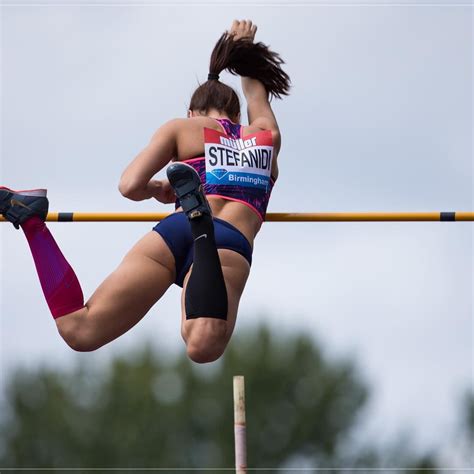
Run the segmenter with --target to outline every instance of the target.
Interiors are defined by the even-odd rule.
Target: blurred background
[[[304,334],[275,335],[263,326],[243,331],[235,338],[221,360],[209,366],[194,365],[185,355],[170,358],[148,345],[113,360],[106,369],[92,367],[85,361],[66,371],[44,368],[33,371],[19,370],[10,380],[7,390],[7,415],[2,418],[3,446],[2,466],[50,467],[165,468],[231,468],[234,462],[232,380],[234,374],[245,373],[248,462],[250,467],[279,469],[284,472],[331,468],[331,472],[347,472],[347,468],[387,470],[397,466],[397,472],[443,472],[437,466],[444,467],[436,451],[415,448],[408,433],[404,433],[382,446],[369,439],[358,428],[361,418],[366,417],[370,390],[355,361],[348,358],[331,359],[326,356],[321,344]],[[455,443],[459,456],[470,456],[474,429],[474,399],[471,392],[455,406],[459,423],[454,439],[444,436],[445,443]]]
[[[201,367],[186,360],[179,332],[179,288],[172,288],[133,330],[97,352],[77,355],[61,341],[43,298],[24,237],[7,224],[0,225],[1,250],[0,321],[0,467],[232,467],[232,374],[246,376],[249,466],[274,468],[411,467],[419,469],[464,468],[473,467],[473,242],[472,223],[266,223],[257,239],[252,272],[242,300],[234,338],[223,360]],[[193,88],[206,79],[209,55],[216,40],[235,18],[250,18],[260,27],[256,37],[281,53],[294,86],[290,97],[273,103],[283,136],[279,177],[268,211],[473,211],[472,160],[473,11],[469,3],[397,2],[286,4],[267,3],[85,4],[54,0],[42,5],[21,1],[1,7],[1,183],[16,189],[47,186],[53,211],[172,211],[158,202],[129,202],[116,191],[120,174],[163,122],[175,117],[184,117]],[[116,266],[129,248],[152,227],[151,223],[53,223],[48,225],[77,273],[87,297]],[[240,91],[238,79],[225,74],[221,79]]]

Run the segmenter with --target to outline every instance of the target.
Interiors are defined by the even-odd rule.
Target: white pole
[[[240,474],[247,473],[246,444],[246,430],[245,407],[245,397],[244,376],[233,376],[233,383],[234,405],[234,423],[235,445],[236,474]]]

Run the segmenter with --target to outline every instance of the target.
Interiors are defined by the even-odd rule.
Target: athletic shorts
[[[178,212],[170,215],[153,227],[153,230],[162,236],[172,253],[175,259],[176,271],[176,276],[175,283],[182,288],[185,276],[186,276],[193,261],[194,241],[191,232],[190,224],[188,219],[184,212]],[[248,262],[250,266],[252,262],[252,248],[246,237],[235,227],[229,223],[221,219],[213,217],[214,225],[216,245],[218,249],[227,249],[235,251],[244,257]]]

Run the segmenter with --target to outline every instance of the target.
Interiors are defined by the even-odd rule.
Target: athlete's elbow
[[[139,190],[136,183],[133,182],[122,178],[119,183],[118,188],[119,192],[125,197],[132,200],[138,200]]]
[[[121,194],[125,197],[129,197],[128,196],[132,191],[131,183],[123,178],[121,178],[119,183],[118,185],[118,189]]]

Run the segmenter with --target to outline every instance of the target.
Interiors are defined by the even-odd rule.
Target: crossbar
[[[474,221],[474,212],[333,212],[311,213],[285,212],[287,213],[268,213],[266,216],[266,221],[271,222],[367,222],[374,221],[381,222],[396,221],[400,222],[427,221]],[[47,222],[155,222],[163,220],[170,213],[161,213],[143,212],[139,213],[111,212],[50,212],[47,217]],[[6,220],[0,216],[0,221]]]

